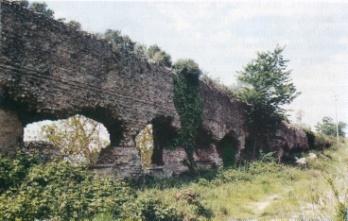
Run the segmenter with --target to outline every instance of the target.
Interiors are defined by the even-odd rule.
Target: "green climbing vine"
[[[174,103],[177,111],[180,117],[181,124],[181,128],[179,132],[178,141],[177,139],[179,145],[183,146],[187,154],[188,160],[187,164],[191,171],[195,170],[195,165],[193,157],[194,150],[196,142],[197,133],[202,121],[203,104],[200,96],[199,95],[199,78],[202,73],[198,66],[194,61],[189,59],[185,60],[179,60],[174,64],[173,68],[175,72],[174,79]]]

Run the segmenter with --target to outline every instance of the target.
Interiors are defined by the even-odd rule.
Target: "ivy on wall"
[[[202,73],[198,66],[193,60],[187,59],[183,59],[176,62],[173,67],[175,73],[174,78],[174,103],[177,111],[180,117],[181,124],[181,128],[178,134],[178,144],[184,147],[187,154],[188,160],[187,165],[192,172],[195,168],[195,164],[193,158],[194,149],[196,145],[196,137],[198,133],[198,130],[201,124],[202,120],[203,105],[201,97],[199,95],[199,78]]]

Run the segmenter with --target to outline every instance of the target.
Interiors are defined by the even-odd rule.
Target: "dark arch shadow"
[[[220,156],[223,162],[223,166],[226,167],[228,167],[235,166],[237,162],[238,149],[239,143],[237,136],[234,135],[234,133],[230,132],[221,140],[217,143],[217,149]]]
[[[196,139],[196,145],[198,149],[202,149],[209,148],[211,144],[216,142],[216,141],[213,137],[212,133],[206,129],[201,126],[202,127],[199,127]]]
[[[124,122],[117,116],[115,114],[112,110],[112,108],[102,107],[97,106],[92,108],[86,107],[79,108],[66,110],[58,110],[60,111],[52,110],[37,110],[38,100],[29,98],[23,101],[15,101],[10,98],[10,96],[5,94],[3,99],[0,105],[11,110],[16,112],[19,118],[23,125],[27,125],[31,123],[46,120],[53,120],[65,119],[71,117],[75,115],[82,115],[86,117],[94,120],[101,123],[105,126],[108,131],[110,135],[111,146],[118,146],[123,136],[124,128]]]
[[[83,115],[96,121],[101,123],[105,126],[108,131],[110,135],[110,142],[111,142],[110,146],[119,146],[120,143],[123,136],[124,128],[124,122],[119,119],[116,117],[114,117],[114,115],[110,110],[105,108],[97,107],[98,108],[88,109],[86,108],[81,110],[79,114]]]
[[[151,157],[152,164],[158,165],[162,165],[164,164],[163,159],[163,149],[171,146],[173,141],[177,136],[177,131],[172,125],[172,121],[174,120],[170,117],[160,116],[152,120],[151,122],[153,126],[154,150],[153,148],[153,150],[152,159]]]

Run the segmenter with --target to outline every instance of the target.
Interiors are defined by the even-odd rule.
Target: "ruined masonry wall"
[[[139,176],[144,170],[140,162],[139,150],[136,146],[135,137],[149,124],[156,118],[161,117],[171,119],[170,126],[176,130],[180,129],[180,121],[174,105],[173,96],[173,74],[171,70],[161,66],[153,64],[131,52],[115,51],[109,43],[85,32],[73,30],[62,23],[25,9],[12,2],[6,1],[1,1],[0,76],[0,152],[5,152],[12,148],[20,143],[23,128],[25,124],[41,120],[66,118],[76,114],[81,114],[104,124],[111,136],[112,146],[102,151],[97,167],[108,173],[115,173],[121,176]],[[201,83],[200,94],[203,99],[203,120],[201,129],[215,141],[222,140],[226,135],[232,136],[238,140],[237,148],[240,152],[244,149],[247,133],[245,111],[245,105],[205,81]],[[174,150],[163,150],[163,158],[164,164],[160,169],[163,174],[180,174],[188,169],[182,162],[187,158],[184,150],[179,147]],[[196,151],[195,158],[198,165],[204,167],[219,167],[222,163],[214,144],[207,144],[206,148]]]

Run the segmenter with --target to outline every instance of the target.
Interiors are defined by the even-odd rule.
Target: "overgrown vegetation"
[[[90,220],[94,217],[99,217],[103,214],[108,214],[108,217],[113,220],[124,220],[171,221],[182,220],[176,210],[162,202],[137,196],[136,191],[123,181],[95,177],[92,172],[83,167],[72,166],[70,163],[63,161],[52,162],[46,163],[38,161],[37,157],[28,155],[20,152],[14,159],[0,155],[0,176],[1,184],[0,207],[0,220],[6,220],[10,221],[15,220],[61,220]]]
[[[98,157],[101,150],[110,144],[110,140],[100,138],[100,125],[98,122],[88,118],[81,115],[76,115],[65,120],[59,121],[59,123],[46,125],[42,127],[42,133],[44,138],[55,147],[58,148],[62,156],[69,160],[73,162],[78,162],[82,163],[86,165],[92,165],[96,162]]]
[[[249,105],[247,109],[249,130],[253,139],[250,143],[253,155],[257,153],[259,148],[257,145],[262,146],[262,143],[266,143],[267,136],[272,135],[277,128],[279,124],[285,117],[285,112],[283,105],[291,103],[299,94],[291,80],[290,75],[291,73],[287,67],[288,60],[283,57],[283,48],[277,47],[273,51],[259,52],[256,59],[252,60],[239,74],[239,80],[242,85],[238,94],[239,98]]]
[[[36,13],[38,13],[48,17],[53,18],[54,14],[54,11],[48,8],[46,3],[44,2],[35,2],[29,3],[29,1],[27,0],[20,0],[16,1],[13,1],[18,4],[22,7],[24,8],[28,8],[30,10]]]
[[[122,35],[120,31],[108,29],[104,34],[103,37],[105,39],[111,44],[115,52],[119,52],[120,51],[124,54],[128,54],[134,52],[135,47],[136,43],[131,40],[128,35]]]
[[[202,121],[202,116],[203,104],[201,98],[199,94],[199,86],[200,82],[199,78],[202,73],[198,65],[193,60],[187,59],[189,60],[179,60],[174,64],[173,69],[175,73],[174,77],[174,103],[177,111],[180,117],[181,127],[179,133],[178,144],[183,146],[187,154],[188,160],[187,164],[191,171],[195,170],[195,165],[193,157],[197,133]]]
[[[147,50],[147,55],[150,61],[154,62],[155,63],[163,65],[167,67],[171,67],[172,65],[171,56],[164,51],[158,46],[156,45],[151,45]]]
[[[345,137],[345,133],[344,129],[346,128],[347,124],[341,121],[337,123],[335,123],[333,119],[330,117],[323,117],[322,121],[317,124],[315,128],[316,128],[316,131],[322,134],[329,136],[336,136]]]
[[[320,133],[314,133],[311,129],[305,128],[303,128],[306,134],[308,141],[309,148],[312,150],[323,150],[323,149],[331,147],[334,143],[335,142],[333,137],[332,136],[328,136]]]
[[[263,156],[261,160],[249,163],[237,168],[222,169],[217,171],[207,171],[179,178],[172,178],[161,180],[150,180],[133,183],[128,183],[118,180],[97,177],[84,167],[77,167],[63,161],[43,163],[38,157],[20,153],[14,158],[0,156],[0,178],[1,182],[0,209],[0,220],[32,220],[36,219],[67,220],[84,220],[105,221],[118,220],[169,221],[190,220],[194,221],[213,220],[221,221],[235,219],[305,219],[322,219],[329,220],[346,216],[347,200],[346,195],[348,180],[345,175],[347,173],[348,153],[345,145],[317,153],[318,159],[309,160],[306,168],[298,168],[290,165],[278,164],[268,156]]]
[[[180,196],[185,193],[198,196],[205,210],[212,213],[211,220],[257,219],[264,220],[278,219],[283,220],[293,219],[298,220],[332,220],[338,213],[343,211],[347,208],[338,204],[328,180],[332,179],[340,198],[340,202],[346,204],[343,196],[347,189],[347,178],[343,174],[347,173],[348,153],[345,145],[321,152],[316,152],[318,159],[307,158],[307,164],[305,168],[275,163],[275,159],[271,160],[269,155],[261,157],[267,160],[251,162],[240,167],[202,173],[194,177],[190,177],[150,182],[147,187],[142,188],[142,195],[153,196],[166,202],[170,202],[187,217],[195,217],[194,210],[183,201]],[[209,220],[208,216],[199,218],[199,220]]]
[[[42,2],[34,2],[30,4],[24,3],[25,5],[29,6],[29,9],[37,13],[39,13],[52,18],[54,14],[54,11],[48,8],[46,3],[44,2],[40,3]]]

